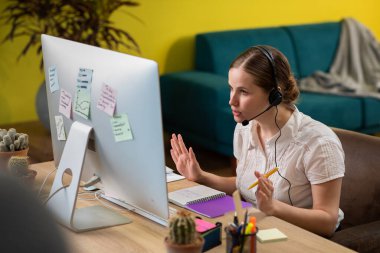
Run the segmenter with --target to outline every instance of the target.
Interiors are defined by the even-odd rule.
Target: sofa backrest
[[[340,22],[335,22],[331,23],[324,23],[305,25],[239,30],[226,31],[198,34],[196,38],[195,70],[209,72],[225,76],[228,75],[229,66],[236,56],[248,48],[255,45],[270,45],[280,50],[287,57],[289,61],[295,76],[298,78],[307,76],[317,70],[327,71],[333,61],[337,47],[339,43],[340,29]]]
[[[288,33],[292,41],[295,50],[296,60],[298,68],[298,77],[301,78],[306,77],[312,74],[317,70],[320,70],[327,73],[334,60],[339,43],[341,24],[340,22],[334,22],[332,23],[325,23],[305,25],[291,26],[284,27]]]
[[[341,129],[333,129],[339,138],[345,153],[345,163],[346,171],[343,179],[340,203],[340,207],[346,215],[342,223],[342,228],[346,228],[380,220],[380,185],[379,181],[380,175],[380,158],[379,154],[380,148],[380,137],[376,137]]]

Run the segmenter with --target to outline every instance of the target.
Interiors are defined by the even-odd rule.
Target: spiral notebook
[[[199,185],[175,191],[168,193],[169,201],[175,204],[210,218],[221,216],[228,212],[235,210],[234,202],[232,197],[221,191],[219,191],[203,185]],[[245,208],[252,206],[249,202],[242,202],[242,207]]]

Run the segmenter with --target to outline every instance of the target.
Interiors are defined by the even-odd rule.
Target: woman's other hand
[[[257,205],[258,209],[268,215],[273,215],[274,207],[273,192],[274,190],[273,183],[267,178],[262,174],[257,171],[254,172],[259,182],[258,187],[256,193]]]

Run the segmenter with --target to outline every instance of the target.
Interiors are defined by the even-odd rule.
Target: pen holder
[[[227,226],[225,229],[226,235],[226,253],[242,253],[240,252],[249,253],[256,253],[257,251],[257,241],[256,236],[258,229],[256,226],[256,232],[248,234],[241,234],[235,233],[235,234],[228,230]]]

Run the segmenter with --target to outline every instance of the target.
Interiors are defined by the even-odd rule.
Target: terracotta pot
[[[20,176],[19,179],[23,182],[28,185],[33,186],[37,172],[35,170],[31,170],[29,169],[27,173],[27,174]]]
[[[7,171],[8,163],[9,159],[13,156],[27,156],[28,152],[28,147],[27,149],[16,151],[10,152],[12,151],[6,152],[0,152],[0,171]]]
[[[199,236],[194,243],[195,244],[187,244],[183,245],[179,244],[174,244],[170,242],[169,241],[168,237],[165,238],[165,245],[168,253],[201,253],[203,248],[204,242],[204,238],[200,236]]]

